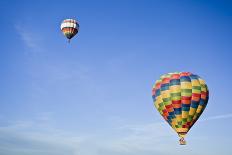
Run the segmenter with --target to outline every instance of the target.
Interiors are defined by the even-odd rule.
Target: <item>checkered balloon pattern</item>
[[[198,119],[204,110],[207,104],[209,97],[209,93],[208,88],[205,82],[202,78],[197,75],[193,74],[189,72],[175,72],[173,73],[169,73],[162,76],[156,82],[153,87],[152,91],[152,95],[154,103],[154,105],[159,112],[172,128],[177,132],[179,136],[184,138],[187,133],[194,124]]]

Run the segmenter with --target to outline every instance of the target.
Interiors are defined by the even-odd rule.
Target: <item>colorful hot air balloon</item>
[[[172,128],[176,131],[180,138],[180,144],[185,145],[186,143],[184,139],[185,136],[190,129],[198,119],[204,110],[208,102],[209,94],[208,88],[204,80],[197,75],[193,74],[189,72],[176,72],[174,73],[169,73],[162,76],[156,82],[152,90],[152,95],[155,107]]]
[[[67,37],[70,43],[70,39],[74,37],[78,32],[79,28],[79,25],[77,21],[73,19],[65,19],[61,24],[61,30],[66,37]]]

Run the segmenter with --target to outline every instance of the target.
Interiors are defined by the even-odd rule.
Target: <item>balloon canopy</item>
[[[186,143],[184,139],[185,136],[190,129],[198,119],[204,110],[208,102],[209,94],[208,88],[205,82],[202,78],[197,75],[193,74],[189,72],[176,72],[172,73],[169,73],[162,76],[156,82],[153,87],[152,92],[153,101],[155,107],[161,115],[175,131],[176,131],[180,138],[180,144],[184,145]]]
[[[73,19],[65,19],[61,24],[61,30],[68,40],[70,41],[71,37],[72,38],[78,33],[79,29],[79,25],[77,21]]]

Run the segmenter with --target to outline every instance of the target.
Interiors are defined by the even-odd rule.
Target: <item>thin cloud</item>
[[[203,119],[200,120],[200,122],[213,120],[222,119],[228,118],[232,118],[232,114],[231,113],[229,114],[219,115],[213,116]]]
[[[15,29],[16,31],[19,35],[22,41],[26,47],[33,51],[39,51],[40,49],[39,44],[38,46],[39,37],[38,35],[31,31],[26,27],[24,25],[18,24],[16,26],[15,24]]]
[[[117,152],[120,154],[138,154],[142,152],[144,153],[145,152],[151,154],[168,154],[166,150],[163,150],[164,144],[167,145],[168,142],[165,142],[165,138],[163,137],[171,137],[175,134],[172,131],[171,127],[170,127],[166,124],[162,122],[159,122],[155,123],[141,124],[133,125],[129,125],[123,126],[117,129],[118,130],[118,134],[119,136],[107,144],[106,146],[108,146],[108,151],[111,150],[111,152]],[[121,136],[120,133],[124,133]]]
[[[48,121],[52,120],[51,113],[43,113],[36,118],[32,120],[26,121],[19,121],[15,122],[3,127],[0,127],[0,154],[9,155],[15,154],[22,155],[28,154],[39,155],[41,154],[46,155],[67,155],[65,154],[73,155],[77,155],[79,151],[79,143],[81,142],[81,138],[72,134],[67,133],[57,129],[51,126],[48,126]]]
[[[80,155],[109,154],[120,154],[125,155],[134,154],[136,155],[144,153],[153,154],[153,153],[161,155],[168,153],[162,152],[162,146],[163,137],[168,133],[164,130],[167,130],[171,129],[167,126],[163,128],[163,123],[159,123],[140,125],[130,125],[116,130],[115,133],[105,134],[98,133],[91,135],[92,134],[78,136],[74,133],[69,133],[61,131],[51,126],[47,126],[47,122],[51,120],[52,122],[52,113],[43,113],[38,115],[39,119],[37,117],[33,120],[27,121],[19,121],[7,126],[0,128],[0,154],[10,155],[16,153],[20,155],[29,154],[40,155],[38,154],[49,155],[67,155],[65,154],[74,155]]]
[[[159,122],[155,123],[136,125],[129,125],[123,126],[117,129],[127,134],[115,140],[110,143],[108,143],[109,147],[112,150],[116,150],[119,152],[128,152],[128,154],[135,154],[138,152],[151,152],[161,154],[167,154],[171,153],[170,150],[175,149],[173,143],[175,143],[175,141],[178,146],[178,137],[170,126],[165,122]],[[214,120],[227,119],[232,118],[232,114],[226,114],[224,115],[220,115],[214,116],[199,120],[200,122]],[[174,148],[168,148],[170,149],[164,150],[164,148],[168,145]],[[196,154],[198,152],[192,152],[192,154]]]
[[[51,155],[67,155],[65,154],[74,155],[79,155],[110,154],[114,155],[119,154],[126,155],[135,154],[133,155],[148,154],[169,155],[178,145],[178,138],[169,126],[169,125],[164,122],[141,124],[127,125],[117,128],[110,133],[98,134],[100,133],[79,136],[74,133],[67,133],[51,126],[53,118],[53,113],[49,112],[45,112],[37,115],[33,120],[27,121],[19,121],[4,127],[0,127],[0,154],[10,155],[16,153],[20,155],[29,154],[40,155],[38,154]],[[228,114],[224,115],[220,115],[209,117],[200,121],[205,121],[229,118],[232,118],[232,114]],[[191,155],[197,154],[198,153],[193,151],[188,153]],[[170,149],[162,149],[167,147],[168,145]]]

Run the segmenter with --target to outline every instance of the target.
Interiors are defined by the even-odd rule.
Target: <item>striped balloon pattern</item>
[[[72,38],[78,33],[79,29],[79,25],[77,21],[73,19],[65,19],[61,24],[61,30],[66,37],[70,40]]]
[[[176,72],[172,73],[169,73],[162,76],[156,82],[153,87],[152,92],[153,101],[155,107],[162,116],[168,123],[178,134],[180,138],[184,138],[187,133],[194,124],[198,119],[204,110],[207,104],[209,97],[209,93],[208,88],[205,82],[202,78],[197,75],[193,74],[189,72]]]

